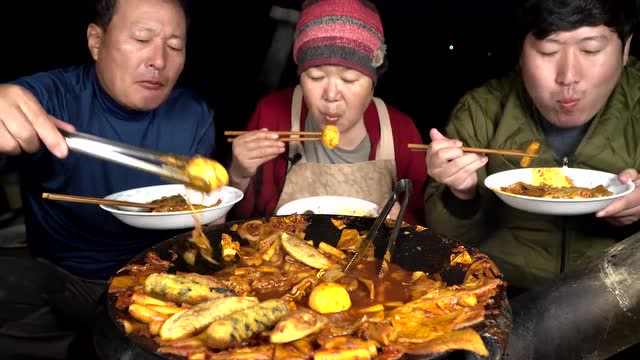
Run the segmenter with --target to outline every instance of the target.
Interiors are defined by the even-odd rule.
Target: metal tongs
[[[157,175],[166,181],[170,182],[181,183],[200,191],[206,192],[210,192],[210,184],[206,179],[190,174],[185,170],[191,158],[175,154],[163,153],[141,148],[126,144],[121,143],[80,132],[70,132],[62,129],[58,129],[65,138],[67,144],[70,149],[93,157],[98,158]],[[159,164],[155,164],[149,161],[155,161]],[[140,160],[144,159],[148,161]]]
[[[349,261],[344,270],[345,273],[356,263],[360,261],[365,254],[368,247],[372,244],[379,234],[381,226],[385,221],[395,203],[403,192],[404,196],[401,207],[390,236],[381,266],[378,272],[378,277],[382,278],[388,268],[393,253],[395,249],[396,242],[400,229],[402,225],[404,216],[412,194],[412,182],[408,179],[401,179],[396,185],[393,193],[371,227],[362,241],[356,252]]]

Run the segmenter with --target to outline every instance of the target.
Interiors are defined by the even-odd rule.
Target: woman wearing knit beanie
[[[233,140],[233,159],[229,169],[231,184],[246,192],[244,198],[234,209],[234,215],[242,218],[273,215],[280,206],[296,199],[323,195],[348,196],[368,200],[382,207],[392,193],[396,180],[404,178],[412,179],[414,192],[404,220],[411,223],[422,221],[422,190],[427,176],[424,155],[408,150],[407,143],[421,143],[422,139],[411,118],[374,97],[374,88],[385,59],[386,48],[381,21],[375,6],[366,0],[308,0],[303,4],[301,16],[296,28],[293,51],[300,83],[297,87],[277,91],[261,100],[247,128],[250,132]],[[273,131],[321,131],[329,124],[339,129],[339,144],[333,149],[326,148],[320,141],[282,142]]]

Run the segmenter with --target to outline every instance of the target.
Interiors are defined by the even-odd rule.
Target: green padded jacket
[[[449,237],[479,248],[496,262],[510,285],[525,288],[534,287],[562,271],[569,270],[577,263],[601,252],[606,248],[640,230],[639,222],[625,227],[613,226],[591,214],[580,216],[552,216],[532,214],[507,206],[482,184],[488,175],[506,170],[520,168],[520,158],[489,154],[488,164],[478,171],[478,191],[480,210],[466,216],[455,216],[445,206],[442,200],[445,186],[432,179],[428,180],[425,190],[425,220],[428,227]],[[586,134],[572,156],[560,159],[546,143],[542,130],[534,117],[535,111],[531,100],[524,89],[518,69],[506,77],[489,81],[482,86],[467,93],[454,108],[445,131],[447,137],[460,139],[466,146],[488,148],[524,149],[533,141],[541,142],[539,157],[533,159],[530,167],[551,167],[564,166],[592,169],[616,173],[628,168],[640,169],[640,62],[631,57],[624,69],[618,84],[604,107],[594,118]]]

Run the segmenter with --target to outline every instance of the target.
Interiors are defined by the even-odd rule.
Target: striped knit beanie
[[[381,21],[375,5],[365,0],[308,0],[303,3],[301,15],[296,27],[294,38],[293,56],[297,66],[298,76],[307,69],[314,66],[331,65],[344,66],[362,73],[370,77],[376,83],[378,74],[377,69],[383,64],[386,49]]]

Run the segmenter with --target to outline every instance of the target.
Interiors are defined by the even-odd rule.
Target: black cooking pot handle
[[[600,256],[574,270],[561,274],[543,286],[520,295],[511,302],[513,314],[513,326],[506,354],[506,358],[522,360],[545,359],[549,360],[558,359],[566,360],[577,359],[605,359],[630,346],[640,342],[640,333],[638,329],[640,316],[640,232],[611,247]]]

